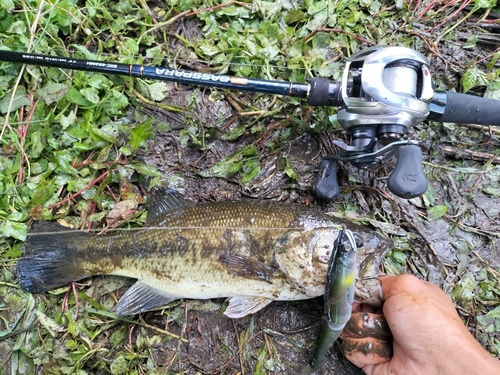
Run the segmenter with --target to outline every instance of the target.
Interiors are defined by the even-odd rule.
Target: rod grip
[[[444,108],[444,112],[441,117],[440,121],[445,122],[451,122],[461,124],[467,124],[467,123],[483,125],[500,125],[500,101],[492,99],[459,93],[451,91],[446,91],[446,103]]]

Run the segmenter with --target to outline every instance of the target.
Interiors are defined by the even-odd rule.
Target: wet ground
[[[240,112],[256,112],[252,105],[259,97],[253,94],[235,93],[215,93],[205,89],[169,85],[169,97],[163,102],[186,109],[176,113],[144,102],[140,111],[156,119],[156,137],[138,157],[161,170],[165,183],[197,201],[215,201],[233,199],[273,199],[311,205],[326,212],[363,223],[395,240],[395,251],[387,258],[383,271],[390,273],[411,273],[435,283],[451,294],[470,330],[484,346],[498,356],[499,334],[478,323],[477,316],[483,316],[498,304],[498,293],[482,293],[487,281],[498,284],[500,264],[500,168],[490,160],[479,161],[459,159],[457,148],[497,154],[500,146],[497,132],[450,124],[421,124],[409,136],[422,141],[425,171],[431,187],[424,197],[407,200],[396,197],[386,189],[386,180],[394,164],[394,159],[368,170],[359,170],[347,164],[340,164],[339,175],[342,194],[336,202],[325,204],[316,202],[310,192],[321,158],[332,152],[331,139],[346,139],[346,134],[339,129],[330,128],[322,133],[307,131],[316,120],[314,109],[305,106],[293,114],[280,111],[272,116],[273,105],[250,116]],[[225,301],[182,301],[172,304],[167,311],[145,313],[139,323],[110,321],[104,318],[102,333],[90,339],[99,343],[95,352],[80,365],[88,373],[127,373],[126,363],[132,358],[142,373],[219,374],[263,374],[267,372],[296,375],[307,361],[322,310],[322,299],[294,302],[276,302],[252,316],[232,321],[220,313]],[[441,82],[455,83],[458,75],[454,67],[462,67],[474,56],[453,43],[444,42],[440,47],[441,54],[452,66],[445,65],[442,58],[431,55],[435,78]],[[362,374],[360,370],[348,363],[335,345],[317,374]],[[230,164],[243,163],[236,173],[227,173],[227,164],[221,170],[213,167],[245,147],[253,147],[252,155],[234,159]],[[256,162],[261,169],[254,178],[244,182],[245,172],[256,167]],[[0,360],[9,350],[10,341],[3,339],[0,343]],[[481,45],[473,54],[487,55],[492,48]],[[455,156],[445,156],[443,146],[454,147]],[[96,278],[95,285],[109,284],[109,278]],[[109,296],[101,300],[103,306],[113,307]],[[80,311],[91,305],[85,301],[80,301]],[[22,311],[22,307],[11,303],[12,311]],[[38,374],[46,372],[41,359]],[[1,315],[7,322],[16,317]],[[126,283],[121,279],[115,289]],[[197,30],[189,25],[183,30]]]

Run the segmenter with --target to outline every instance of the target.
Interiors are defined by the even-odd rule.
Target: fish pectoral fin
[[[219,259],[224,268],[233,275],[246,278],[248,279],[265,281],[272,284],[273,273],[277,270],[276,269],[260,261],[243,255],[227,253],[220,255]]]
[[[259,311],[265,307],[274,300],[269,298],[264,297],[246,296],[239,296],[237,297],[232,297],[229,302],[229,306],[225,310],[224,314],[230,318],[241,318],[247,315],[255,313]]]
[[[179,298],[145,284],[138,280],[133,286],[128,289],[119,301],[116,307],[116,314],[120,316],[134,315],[143,312],[151,310],[167,304],[170,302]]]

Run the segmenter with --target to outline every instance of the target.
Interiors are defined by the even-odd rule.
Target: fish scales
[[[255,280],[234,275],[226,270],[219,259],[222,253],[238,254],[256,258],[267,264],[272,264],[272,243],[284,230],[275,228],[287,228],[294,216],[287,212],[282,215],[271,209],[274,205],[259,205],[244,203],[237,205],[235,210],[234,204],[212,204],[208,203],[188,208],[183,212],[165,216],[159,223],[152,223],[150,229],[126,232],[104,236],[87,238],[79,249],[80,266],[85,274],[113,274],[137,278],[154,287],[173,290],[181,296],[188,296],[192,298],[211,298],[224,296],[231,292],[229,288],[238,288],[234,293],[242,293],[241,288],[248,288]],[[262,284],[259,293],[268,290],[277,293],[276,287],[284,286],[279,277],[275,277],[275,285]],[[85,254],[97,252],[103,257],[98,261],[93,257],[87,260]],[[236,215],[240,212],[245,212],[242,218]],[[163,229],[153,229],[160,224]],[[215,291],[210,292],[209,287]]]
[[[334,241],[340,229],[347,226],[373,246],[381,249],[368,249],[368,254],[388,250],[388,242],[365,228],[335,219],[306,207],[269,201],[235,201],[208,203],[193,203],[174,191],[161,189],[154,192],[148,205],[148,219],[144,228],[114,231],[109,234],[100,236],[65,230],[50,222],[37,222],[32,228],[25,246],[25,252],[18,265],[19,280],[23,289],[38,293],[90,276],[111,274],[134,278],[139,281],[126,292],[118,304],[117,313],[127,315],[152,309],[178,298],[201,298],[233,297],[225,314],[236,318],[257,311],[274,300],[294,300],[312,298],[323,294],[327,265]],[[371,268],[378,260],[374,258],[366,264]],[[57,235],[43,233],[57,231]]]

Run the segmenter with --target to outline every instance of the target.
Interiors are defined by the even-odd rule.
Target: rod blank
[[[194,72],[174,69],[167,67],[155,67],[142,65],[79,59],[45,55],[0,50],[0,61],[60,68],[122,75],[157,80],[169,81],[192,85],[209,86],[230,89],[265,93],[303,98],[307,98],[309,90],[309,84],[292,83],[283,81],[263,80],[218,74]]]

